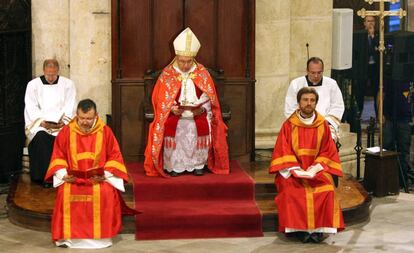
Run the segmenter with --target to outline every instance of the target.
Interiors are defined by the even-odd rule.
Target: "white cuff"
[[[66,168],[63,168],[56,171],[53,177],[53,187],[55,188],[61,185],[65,182],[63,179],[67,174],[67,172]]]
[[[115,176],[111,173],[107,171],[104,171],[105,175],[105,181],[112,185],[115,188],[123,192],[125,192],[125,188],[124,186],[123,179]]]

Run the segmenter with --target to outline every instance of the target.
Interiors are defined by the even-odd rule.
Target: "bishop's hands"
[[[173,107],[172,105],[171,111],[174,115],[178,116],[182,116],[181,115],[184,111],[184,110],[179,108],[179,106],[175,105]]]
[[[198,107],[193,108],[195,109],[191,109],[192,114],[193,112],[193,117],[198,116],[206,112],[206,109],[204,107],[200,106]],[[172,105],[171,111],[174,115],[179,116],[181,116],[185,110],[176,105],[174,105],[173,107]]]
[[[195,116],[193,117],[198,116],[202,114],[206,111],[204,107],[200,106],[201,107],[198,107],[192,110],[193,116]]]

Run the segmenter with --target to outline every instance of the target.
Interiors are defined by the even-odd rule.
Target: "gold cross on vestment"
[[[387,16],[397,16],[401,19],[406,15],[406,11],[401,8],[396,11],[385,11],[385,3],[389,2],[393,4],[399,2],[399,0],[366,0],[364,1],[370,4],[370,5],[377,2],[379,3],[379,10],[367,10],[363,8],[357,12],[358,16],[364,18],[367,16],[378,16],[380,20],[379,25],[380,36],[379,41],[379,45],[378,49],[380,54],[379,64],[380,62],[379,85],[379,92],[378,113],[377,118],[379,119],[380,139],[379,137],[380,155],[382,155],[383,151],[383,126],[382,128],[383,120],[383,60],[383,53],[385,49],[384,44],[384,18]]]

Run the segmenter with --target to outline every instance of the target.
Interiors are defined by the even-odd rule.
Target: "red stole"
[[[207,114],[206,112],[202,114],[194,117],[195,124],[197,129],[197,133],[198,137],[204,136],[208,136],[209,134],[209,128],[207,118]],[[180,116],[175,115],[171,113],[170,114],[165,124],[165,129],[164,136],[169,137],[175,137],[176,130],[178,122],[180,118]],[[195,85],[196,94],[199,99],[202,94],[202,92],[200,88]],[[176,100],[177,104],[181,93],[181,88],[177,95]]]

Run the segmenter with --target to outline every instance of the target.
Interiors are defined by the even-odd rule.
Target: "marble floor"
[[[256,253],[275,252],[281,253],[286,252],[316,252],[320,253],[341,252],[414,252],[414,194],[402,193],[398,196],[391,196],[383,198],[374,198],[371,207],[371,218],[368,222],[348,227],[345,231],[330,237],[320,244],[304,244],[288,239],[278,233],[265,233],[265,237],[255,238],[242,238],[194,240],[171,240],[149,241],[136,241],[133,234],[122,234],[117,237],[114,244],[111,248],[99,250],[99,252],[133,252],[170,253],[187,252],[191,253],[204,252],[221,252],[226,253],[235,252],[239,253],[250,252]],[[0,246],[1,252],[34,252],[90,252],[94,250],[77,250],[63,249],[54,247],[50,239],[50,233],[33,231],[16,226],[10,223],[3,214],[0,218]],[[3,193],[0,197],[0,213],[4,213],[5,197]]]

